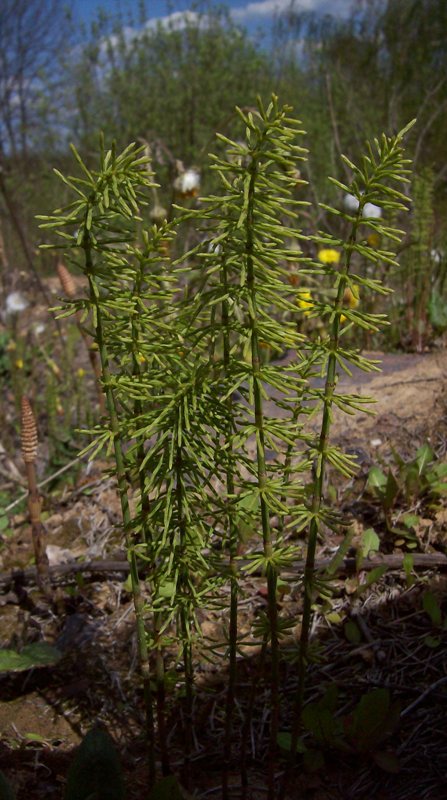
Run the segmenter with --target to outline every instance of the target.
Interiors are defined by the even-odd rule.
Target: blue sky
[[[255,0],[248,2],[241,0],[220,0],[220,5],[225,5],[230,9],[235,22],[249,29],[267,26],[272,22],[275,14],[290,7],[290,0]],[[73,0],[75,14],[78,21],[88,22],[94,18],[98,9],[102,7],[112,13],[120,10],[126,18],[126,12],[137,15],[139,5],[138,0]],[[297,11],[314,11],[318,13],[330,13],[336,16],[343,16],[347,14],[352,5],[352,0],[294,0],[294,6]],[[162,19],[172,13],[177,13],[190,9],[192,4],[186,0],[173,0],[169,4],[162,0],[146,0],[145,4],[147,20]]]

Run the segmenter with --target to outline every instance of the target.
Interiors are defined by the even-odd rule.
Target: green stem
[[[182,775],[185,788],[189,788],[190,778],[190,763],[192,748],[192,723],[193,689],[194,681],[192,659],[192,650],[190,637],[189,618],[187,606],[188,578],[188,569],[186,565],[186,552],[187,527],[184,510],[183,463],[182,450],[181,446],[177,446],[175,466],[176,472],[176,493],[180,542],[180,557],[182,561],[178,582],[178,587],[181,595],[180,622],[184,671],[185,675],[184,722],[184,742],[183,749],[184,759]],[[180,425],[180,418],[177,423]]]
[[[241,741],[240,767],[241,775],[242,800],[246,800],[247,796],[248,788],[247,751],[250,738],[250,732],[256,696],[258,692],[264,669],[267,650],[268,638],[266,633],[263,638],[262,646],[259,656],[258,666],[253,677],[251,688],[242,730]]]
[[[262,397],[261,388],[261,372],[257,325],[257,304],[253,252],[254,254],[254,240],[253,236],[254,222],[255,190],[257,171],[257,163],[254,157],[250,168],[251,174],[248,192],[248,206],[245,226],[246,230],[247,284],[250,299],[249,320],[251,332],[251,348],[254,406],[257,452],[257,470],[260,501],[264,554],[268,563],[267,570],[268,609],[271,649],[271,712],[268,769],[268,800],[273,800],[275,792],[275,778],[274,774],[279,720],[279,659],[277,621],[277,572],[270,562],[273,552],[269,510],[265,497],[265,489],[267,481]]]
[[[295,760],[303,707],[305,683],[314,589],[315,559],[320,521],[320,515],[323,504],[323,491],[327,460],[327,449],[331,424],[331,413],[334,392],[337,380],[337,364],[336,353],[338,349],[340,329],[340,318],[343,306],[343,299],[350,267],[352,247],[356,240],[357,231],[362,216],[363,204],[361,201],[348,243],[345,266],[341,273],[335,305],[335,315],[333,320],[329,346],[329,351],[323,400],[323,416],[317,450],[317,467],[314,485],[311,508],[312,516],[310,525],[303,584],[304,588],[303,599],[303,610],[297,667],[298,671],[298,683],[294,704],[290,752],[279,795],[279,800],[284,800],[292,766]]]
[[[158,734],[158,741],[160,749],[162,773],[165,776],[171,773],[166,734],[165,685],[165,674],[163,654],[160,649],[160,631],[163,620],[162,614],[154,612],[153,616],[152,635],[155,652],[155,665],[156,699]],[[150,501],[145,486],[144,472],[139,470],[139,481],[141,504],[142,539],[148,550],[152,570],[155,572],[155,557],[153,536],[148,526],[147,521],[150,510]],[[140,377],[143,371],[139,356],[140,329],[138,323],[139,306],[135,305],[132,317],[132,346],[133,374]],[[142,262],[135,284],[134,293],[136,297],[140,297],[144,276]],[[145,457],[144,442],[140,439],[137,449],[137,463],[142,464]],[[143,405],[141,399],[136,399],[134,403],[134,418],[139,418],[143,412]],[[150,587],[152,597],[156,596],[156,588],[151,580]]]
[[[149,659],[144,618],[144,601],[139,580],[137,560],[131,530],[132,521],[127,490],[127,483],[124,452],[120,436],[119,424],[114,395],[112,390],[109,357],[104,337],[101,308],[98,289],[95,283],[90,237],[87,229],[84,235],[83,246],[85,254],[86,273],[88,278],[91,303],[94,309],[94,319],[95,331],[101,363],[102,373],[111,430],[113,434],[117,481],[126,540],[126,549],[129,556],[132,591],[136,621],[138,648],[146,715],[146,733],[147,737],[149,778],[151,783],[155,782],[154,722],[153,717]]]
[[[230,591],[229,648],[229,673],[226,700],[226,706],[222,787],[222,800],[228,800],[229,794],[228,779],[231,762],[232,721],[234,708],[237,667],[238,597],[238,582],[236,562],[238,551],[238,528],[234,520],[234,512],[230,501],[228,508]],[[227,426],[226,439],[228,446],[226,476],[226,487],[227,497],[233,498],[235,490],[233,467],[233,400],[231,394],[226,400],[227,420]],[[230,336],[229,307],[228,300],[224,300],[222,304],[223,351],[224,374],[228,377],[230,366]],[[221,273],[223,290],[226,297],[228,292],[228,277],[226,263],[224,259]]]

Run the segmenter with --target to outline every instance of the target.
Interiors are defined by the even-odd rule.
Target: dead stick
[[[104,560],[92,561],[73,561],[66,564],[49,566],[49,574],[52,580],[70,575],[89,572],[93,574],[112,573],[119,573],[128,574],[130,570],[128,561],[124,559],[112,560]],[[429,554],[413,554],[413,568],[419,570],[441,568],[447,568],[447,556],[441,553],[433,553]],[[12,586],[16,582],[23,583],[36,581],[37,574],[36,568],[32,567],[21,570],[15,570],[5,573],[0,573],[0,587],[5,588]],[[403,555],[383,555],[383,556],[365,560],[360,570],[369,571],[380,565],[385,565],[391,571],[398,571],[403,569]],[[337,574],[354,574],[357,570],[355,558],[350,557],[343,560],[337,569]],[[285,573],[283,577],[287,580],[297,579],[303,571],[305,562],[301,560],[294,563],[294,572]],[[332,563],[332,558],[325,558],[316,561],[316,570],[322,572]],[[244,566],[244,561],[240,563]]]

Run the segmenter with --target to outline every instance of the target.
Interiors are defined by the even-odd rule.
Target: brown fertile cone
[[[72,275],[66,267],[62,262],[58,262],[57,266],[57,270],[60,281],[63,289],[68,298],[73,298],[76,293],[76,289],[74,281]]]
[[[22,397],[21,404],[21,442],[22,454],[25,464],[30,463],[35,463],[37,454],[37,447],[38,443],[37,428],[33,411],[27,397]]]

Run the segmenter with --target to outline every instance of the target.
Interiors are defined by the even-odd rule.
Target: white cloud
[[[260,2],[252,2],[238,8],[232,9],[232,15],[235,20],[240,21],[244,21],[256,17],[261,18],[289,11],[293,9],[296,13],[305,12],[327,13],[336,16],[343,16],[348,14],[352,5],[352,0],[296,0],[292,4],[291,0],[260,0]]]
[[[145,27],[152,29],[157,27],[157,25],[171,29],[180,30],[190,25],[195,25],[202,21],[204,16],[189,10],[177,11],[163,17],[150,19],[145,23]]]
[[[202,27],[206,25],[207,15],[201,15],[193,11],[186,10],[184,11],[178,11],[162,17],[153,17],[147,20],[144,24],[143,30],[137,28],[125,26],[122,30],[122,35],[126,44],[130,44],[134,40],[141,39],[145,29],[151,31],[156,30],[158,26],[168,30],[181,30],[189,26]],[[121,38],[114,34],[111,34],[103,40],[100,46],[104,53],[108,47],[114,48],[118,45]]]

